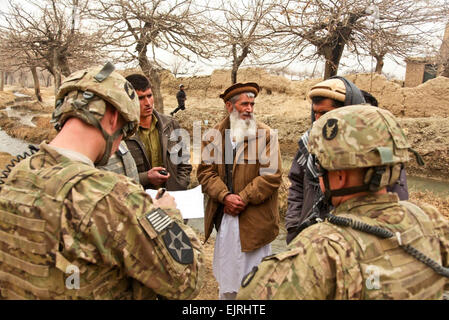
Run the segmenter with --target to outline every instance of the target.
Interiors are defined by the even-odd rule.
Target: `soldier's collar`
[[[373,194],[356,197],[348,200],[336,207],[333,213],[336,215],[344,213],[353,213],[358,215],[362,215],[370,216],[372,213],[369,207],[373,205],[380,206],[383,204],[387,204],[391,207],[391,203],[395,203],[399,204],[399,196],[395,193],[387,193],[385,194]]]

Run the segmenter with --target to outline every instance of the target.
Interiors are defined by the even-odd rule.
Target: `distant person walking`
[[[169,114],[172,116],[178,111],[181,110],[185,110],[185,106],[186,94],[184,90],[184,86],[182,83],[179,87],[179,90],[176,96],[178,103],[178,107],[173,111]]]

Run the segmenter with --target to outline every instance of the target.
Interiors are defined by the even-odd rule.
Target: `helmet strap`
[[[85,114],[83,115],[89,119],[90,123],[100,130],[105,140],[106,144],[106,148],[105,152],[102,157],[99,161],[94,163],[95,165],[99,166],[103,166],[107,164],[111,155],[112,147],[114,141],[121,133],[122,135],[122,128],[117,129],[112,135],[109,134],[105,131],[100,122],[94,115],[87,110],[85,109],[78,109]]]
[[[104,154],[99,162],[95,163],[95,165],[99,166],[103,166],[107,164],[111,155],[112,148],[114,140],[122,133],[122,129],[121,128],[117,130],[111,135],[108,134],[100,125],[103,136],[106,142],[106,149]]]

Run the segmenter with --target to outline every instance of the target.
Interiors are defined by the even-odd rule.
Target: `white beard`
[[[240,118],[239,112],[234,108],[230,115],[230,124],[231,136],[236,144],[237,143],[243,142],[245,137],[252,136],[256,135],[257,126],[254,114],[252,114],[252,118],[244,120]]]

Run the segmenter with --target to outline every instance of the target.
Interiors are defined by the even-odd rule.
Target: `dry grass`
[[[426,203],[435,206],[445,217],[449,219],[449,197],[442,197],[435,194],[429,191],[425,191],[427,192],[410,192],[410,201],[417,204],[424,203]]]
[[[213,275],[212,266],[215,238],[209,238],[207,243],[204,244],[203,249],[204,255],[204,259],[205,275],[204,284],[198,296],[194,300],[218,300],[218,284]],[[204,235],[200,235],[201,242],[204,242]]]

